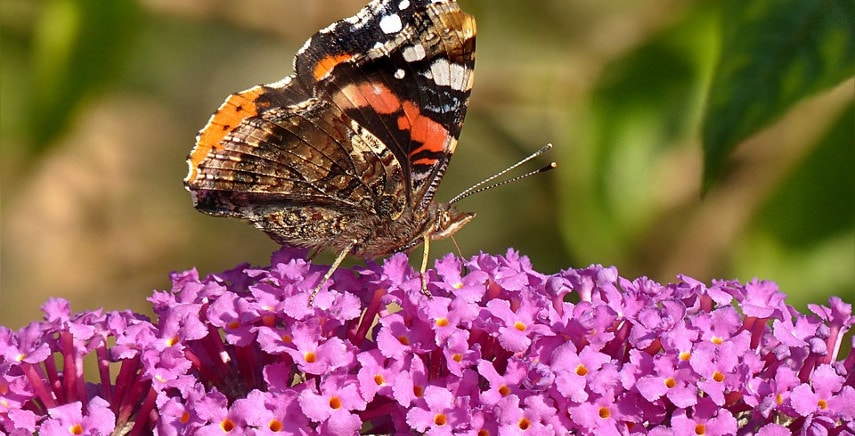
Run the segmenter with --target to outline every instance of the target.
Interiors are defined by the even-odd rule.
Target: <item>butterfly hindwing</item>
[[[310,100],[302,105],[271,109],[243,121],[220,142],[218,151],[209,155],[197,168],[201,175],[193,183],[197,207],[209,212],[221,211],[224,216],[234,208],[239,216],[245,214],[243,206],[276,203],[295,206],[309,204],[342,210],[362,210],[366,213],[378,213],[374,206],[381,205],[392,214],[400,213],[404,206],[404,170],[388,149],[356,123],[344,121],[348,118],[337,108],[319,100]],[[399,199],[391,205],[389,198]]]

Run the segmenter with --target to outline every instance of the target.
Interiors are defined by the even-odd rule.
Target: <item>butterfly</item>
[[[294,56],[294,73],[275,83],[259,85],[229,96],[199,133],[187,160],[189,171],[184,181],[199,212],[247,220],[282,245],[337,252],[337,258],[311,298],[347,255],[377,258],[425,244],[422,273],[426,267],[429,241],[449,237],[473,219],[474,212],[458,212],[452,204],[435,201],[434,196],[456,148],[466,113],[474,77],[476,27],[474,17],[462,11],[454,0],[374,0],[353,16],[336,22],[314,34]]]

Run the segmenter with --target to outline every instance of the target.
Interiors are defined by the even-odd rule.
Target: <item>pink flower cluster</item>
[[[339,269],[309,307],[307,298],[328,267],[312,264],[298,251],[284,249],[274,254],[269,268],[240,267],[201,279],[195,270],[172,275],[173,288],[150,297],[158,318],[154,324],[135,314],[90,312],[74,315],[61,299],[45,304],[46,319],[15,332],[0,327],[0,428],[11,434],[107,434],[118,431],[134,434],[438,434],[631,434],[855,434],[855,354],[841,355],[844,336],[855,321],[849,304],[833,297],[827,306],[811,306],[807,316],[789,307],[773,282],[716,281],[709,286],[684,276],[675,284],[663,285],[644,278],[631,281],[618,276],[616,269],[594,266],[547,275],[534,271],[527,259],[510,250],[504,257],[482,254],[466,260],[446,255],[425,277],[432,299],[421,294],[422,280],[401,254],[363,268]],[[88,356],[96,356],[99,379],[86,382],[82,362]]]

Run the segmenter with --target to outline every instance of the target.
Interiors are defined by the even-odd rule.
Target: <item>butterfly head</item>
[[[473,212],[459,212],[452,204],[439,204],[435,212],[435,217],[433,227],[430,231],[430,239],[437,240],[447,238],[451,236],[468,223],[477,215]]]

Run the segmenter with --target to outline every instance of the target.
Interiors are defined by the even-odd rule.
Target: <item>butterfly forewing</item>
[[[408,168],[411,199],[414,208],[423,210],[429,203],[455,149],[467,108],[474,72],[475,29],[473,18],[461,11],[455,3],[438,3],[427,6],[424,12],[414,15],[393,38],[363,54],[347,58],[331,68],[328,75],[321,79],[315,92],[330,99],[350,116],[384,142]]]

